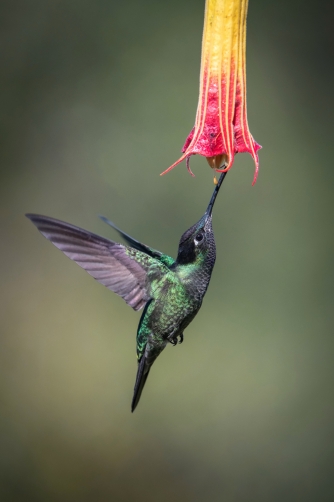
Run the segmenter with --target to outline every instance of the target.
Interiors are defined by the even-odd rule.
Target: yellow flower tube
[[[188,171],[192,174],[189,165],[189,159],[191,155],[198,154],[205,156],[210,166],[218,172],[227,171],[231,168],[234,160],[235,153],[242,152],[250,152],[255,162],[254,185],[258,173],[259,163],[257,151],[262,147],[253,138],[249,130],[247,119],[246,98],[246,23],[248,0],[206,0],[204,27],[202,45],[199,99],[195,124],[182,149],[183,155],[162,174],[166,173],[186,158]]]

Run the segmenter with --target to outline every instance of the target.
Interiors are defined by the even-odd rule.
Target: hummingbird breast
[[[160,285],[159,293],[155,295],[152,312],[148,323],[152,333],[156,336],[160,337],[165,340],[172,335],[176,335],[182,332],[195,316],[201,306],[202,298],[199,294],[192,294],[186,284],[174,273],[170,273]]]

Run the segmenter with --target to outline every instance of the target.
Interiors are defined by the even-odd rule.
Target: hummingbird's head
[[[185,232],[181,237],[178,250],[177,263],[181,265],[203,263],[207,258],[214,264],[216,253],[215,241],[212,226],[212,216],[206,213],[199,221]]]
[[[212,225],[212,211],[215,200],[223,180],[227,172],[221,174],[219,181],[215,188],[204,216],[194,225],[183,234],[180,240],[177,259],[177,263],[181,265],[193,264],[204,265],[208,265],[212,270],[216,256],[216,248]]]

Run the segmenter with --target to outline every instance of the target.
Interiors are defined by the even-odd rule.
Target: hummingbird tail
[[[144,353],[139,363],[137,373],[135,385],[134,389],[134,393],[131,408],[132,413],[138,404],[149,373],[151,365],[147,365],[147,359]]]

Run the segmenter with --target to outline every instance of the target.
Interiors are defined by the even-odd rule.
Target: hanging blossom
[[[206,0],[201,62],[199,99],[195,124],[182,149],[183,155],[161,175],[165,174],[185,159],[188,171],[192,174],[189,163],[190,156],[200,154],[206,158],[210,166],[218,172],[226,172],[232,167],[235,154],[241,152],[249,152],[253,158],[255,163],[253,186],[256,181],[259,167],[258,151],[261,147],[253,138],[249,130],[247,119],[246,92],[246,23],[248,0]]]

